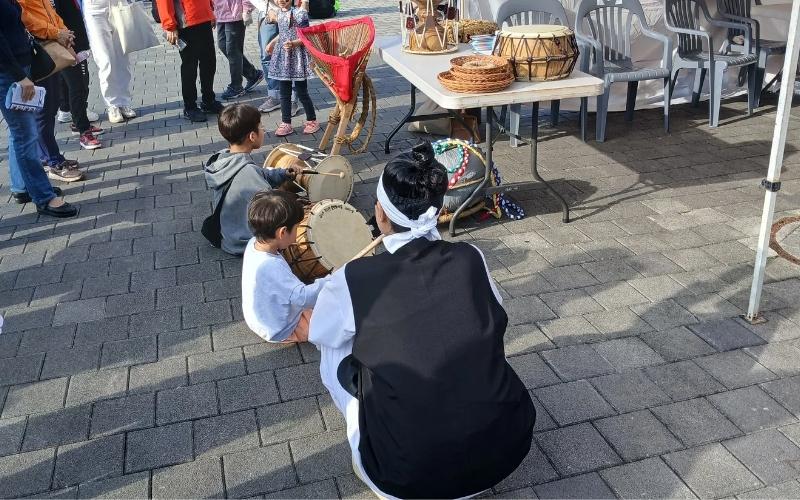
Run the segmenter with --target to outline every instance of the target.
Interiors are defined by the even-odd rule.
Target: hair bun
[[[432,145],[429,141],[424,141],[414,146],[411,151],[412,156],[418,167],[428,169],[435,160],[435,154]]]

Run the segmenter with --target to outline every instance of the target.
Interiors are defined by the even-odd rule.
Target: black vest
[[[493,294],[481,255],[466,243],[431,242],[421,238],[404,245],[399,251],[350,262],[344,270],[353,306],[356,333],[352,356],[360,367],[359,410],[360,452],[365,472],[383,492],[402,498],[451,498],[473,494],[492,487],[516,469],[529,451],[536,414],[529,393],[505,359],[503,340],[508,316]]]

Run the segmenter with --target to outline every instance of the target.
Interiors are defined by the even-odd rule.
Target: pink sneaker
[[[290,123],[281,123],[281,125],[276,129],[275,134],[277,137],[281,137],[290,135],[290,134],[294,133],[294,131]]]
[[[303,134],[312,134],[320,130],[320,126],[316,120],[306,121],[303,131]]]

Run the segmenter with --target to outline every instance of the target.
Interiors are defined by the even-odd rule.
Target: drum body
[[[567,78],[573,70],[580,54],[574,34],[569,28],[557,25],[529,25],[510,27],[501,30],[495,47],[494,54],[507,58],[512,66],[517,81],[542,81],[557,80]]]
[[[459,139],[443,139],[434,143],[435,158],[448,170],[448,189],[443,200],[443,215],[452,214],[472,193],[478,186],[485,176],[486,168],[482,153],[477,147]],[[475,204],[483,203],[484,193],[478,193],[474,200]]]
[[[295,165],[298,161],[304,165],[303,169],[329,173],[345,173],[343,178],[325,175],[299,174],[295,183],[306,192],[310,201],[315,202],[327,199],[335,199],[347,202],[352,194],[354,180],[352,167],[345,157],[338,155],[327,155],[316,150],[309,151],[295,144],[287,143],[275,147],[268,155],[264,164],[264,168],[286,168]]]
[[[323,200],[306,207],[305,216],[298,229],[296,243],[282,252],[295,275],[305,283],[311,283],[316,279],[324,276],[341,267],[372,242],[373,238],[367,222],[355,207],[339,200]]]

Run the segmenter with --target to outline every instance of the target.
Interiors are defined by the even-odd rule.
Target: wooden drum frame
[[[317,150],[296,144],[287,143],[276,146],[267,156],[264,163],[264,168],[288,168],[300,163],[305,165],[304,170],[312,170],[327,173],[344,173],[344,178],[328,175],[298,174],[294,184],[307,193],[310,201],[317,202],[326,199],[337,199],[347,203],[352,194],[354,181],[353,170],[348,160],[340,155],[327,155]]]
[[[503,28],[498,35],[495,47],[494,54],[508,59],[512,67],[517,81],[547,81],[564,79],[570,75],[574,68],[580,54],[574,32],[565,26],[555,25],[529,25]]]
[[[301,281],[308,284],[319,278],[324,277],[356,257],[373,254],[374,250],[372,234],[366,220],[355,207],[339,200],[325,200],[305,207],[305,216],[297,231],[296,244],[281,252],[295,274]]]

